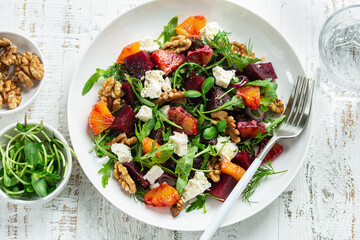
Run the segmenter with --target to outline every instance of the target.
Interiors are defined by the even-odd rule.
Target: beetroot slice
[[[197,75],[196,71],[193,71],[188,78],[184,81],[182,86],[187,90],[195,90],[201,92],[201,88],[203,83],[204,83],[205,79],[206,78],[201,75]]]
[[[122,89],[124,92],[125,96],[124,96],[126,103],[130,105],[134,105],[137,100],[137,98],[129,82],[126,82],[122,84]]]
[[[135,125],[136,120],[134,111],[133,110],[130,106],[125,103],[120,109],[117,114],[111,128],[119,132],[124,132],[126,133],[128,137],[134,135]]]
[[[232,162],[240,166],[246,170],[248,169],[254,160],[255,158],[254,153],[250,158],[250,152],[249,154],[248,150],[244,150],[246,151],[239,151],[236,156],[232,159]]]
[[[283,146],[277,143],[275,143],[275,144],[268,153],[265,157],[262,163],[263,164],[267,162],[270,162],[276,159],[283,151]],[[259,155],[261,151],[262,151],[269,141],[269,140],[264,138],[260,143],[260,147],[259,147],[257,155]]]
[[[218,198],[226,200],[226,199],[229,195],[235,186],[236,186],[237,182],[232,176],[225,174],[222,173],[220,177],[220,181],[217,183],[213,183],[210,189],[207,190],[207,192]]]
[[[145,180],[144,176],[149,169],[145,167],[141,170],[142,168],[140,163],[131,161],[132,162],[126,163],[124,163],[124,165],[127,169],[130,175],[144,188],[147,188],[150,184],[150,183],[146,178]]]
[[[221,99],[220,97],[225,93],[221,88],[217,87],[215,87],[213,92],[212,93],[210,100],[207,107],[207,110],[213,110],[223,105],[226,101],[231,100],[231,97],[227,94],[225,94]]]
[[[262,63],[250,64],[243,69],[243,74],[247,76],[248,77],[250,81],[259,80],[264,80],[269,78],[276,79],[277,79],[277,76],[271,62],[268,63]]]
[[[144,76],[146,71],[151,70],[155,65],[154,61],[152,59],[150,54],[146,52],[142,51],[138,52],[125,58],[124,61],[125,65],[130,72],[135,75],[135,77],[139,78],[139,79]]]

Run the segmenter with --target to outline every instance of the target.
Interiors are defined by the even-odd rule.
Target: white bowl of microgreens
[[[72,162],[71,153],[76,157],[74,152],[68,145],[61,133],[51,126],[40,121],[26,119],[24,123],[14,123],[6,127],[0,131],[0,196],[4,199],[12,203],[30,205],[46,203],[54,198],[64,189],[70,178],[72,167]]]

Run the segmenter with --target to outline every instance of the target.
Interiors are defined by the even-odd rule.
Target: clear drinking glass
[[[329,17],[321,29],[319,40],[319,49],[321,64],[321,68],[325,76],[343,91],[347,91],[359,94],[360,92],[360,4],[354,5],[338,10]]]

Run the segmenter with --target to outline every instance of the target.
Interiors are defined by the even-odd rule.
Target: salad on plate
[[[171,214],[175,217],[185,208],[187,212],[197,209],[203,209],[206,213],[205,202],[208,197],[221,201],[225,200],[255,158],[267,143],[275,127],[284,120],[285,116],[280,115],[284,110],[284,105],[277,95],[277,76],[271,62],[264,62],[265,57],[257,58],[250,42],[246,44],[230,40],[231,32],[226,32],[215,22],[208,22],[203,15],[189,17],[178,25],[178,16],[171,19],[157,40],[145,37],[124,47],[115,63],[106,69],[97,69],[85,84],[82,94],[87,94],[98,80],[104,81],[98,91],[99,101],[93,106],[89,116],[89,121],[94,144],[89,151],[106,160],[99,172],[102,176],[102,186],[106,186],[111,175],[117,179],[121,188],[139,202],[155,207],[169,207]],[[285,172],[275,172],[270,163],[284,151],[280,144],[275,144],[243,193],[241,198],[250,203],[250,198],[259,185],[261,181],[272,175]]]

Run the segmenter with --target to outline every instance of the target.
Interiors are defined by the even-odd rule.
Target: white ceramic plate
[[[209,22],[216,21],[224,30],[232,32],[232,39],[241,42],[248,42],[250,37],[254,46],[253,50],[258,56],[267,55],[267,60],[272,62],[278,76],[279,90],[279,96],[287,102],[294,80],[299,75],[306,75],[296,55],[285,39],[269,24],[259,16],[244,8],[228,1],[206,0],[184,0],[180,1],[172,0],[162,0],[149,2],[130,10],[117,18],[104,29],[89,47],[82,59],[73,77],[68,102],[68,122],[71,139],[79,161],[86,175],[102,195],[118,208],[133,217],[149,224],[168,229],[191,231],[204,230],[219,207],[221,203],[212,199],[206,202],[207,213],[203,215],[202,211],[194,211],[190,213],[183,212],[176,218],[172,218],[168,208],[154,208],[137,203],[126,194],[115,179],[111,178],[106,188],[101,187],[101,176],[97,173],[101,166],[100,161],[92,154],[88,153],[92,145],[91,131],[88,125],[88,117],[91,110],[91,106],[97,102],[97,92],[101,83],[97,83],[91,91],[83,97],[81,93],[82,89],[87,80],[94,72],[97,67],[105,68],[115,61],[124,46],[140,39],[144,36],[150,36],[156,40],[163,28],[173,16],[179,15],[179,23],[191,15],[203,14]],[[281,194],[296,175],[302,163],[309,144],[311,127],[309,125],[304,133],[296,139],[282,142],[284,146],[284,152],[273,164],[275,170],[288,170],[287,173],[268,178],[254,194],[252,200],[258,202],[250,206],[240,200],[232,209],[221,226],[226,226],[243,220],[262,210]]]
[[[9,31],[0,31],[0,38],[4,37],[9,39],[12,43],[17,46],[18,52],[23,53],[27,51],[34,53],[40,60],[44,66],[45,71],[44,78],[39,81],[34,79],[34,86],[31,88],[26,88],[20,84],[21,90],[21,95],[22,99],[21,104],[17,108],[10,110],[7,105],[7,104],[0,108],[0,116],[15,113],[20,111],[27,107],[37,96],[39,94],[42,87],[46,79],[46,68],[44,56],[36,44],[30,39],[21,33]]]

